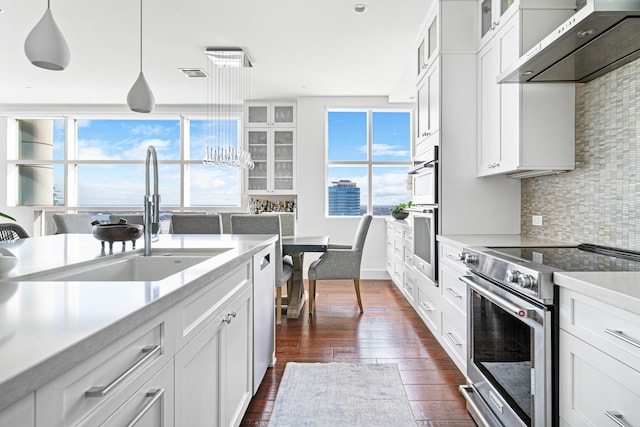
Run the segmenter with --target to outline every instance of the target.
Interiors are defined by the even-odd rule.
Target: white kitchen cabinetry
[[[478,176],[483,176],[523,171],[569,170],[575,167],[574,145],[575,109],[575,84],[497,84],[497,76],[536,43],[572,14],[573,10],[564,2],[557,2],[554,9],[516,9],[516,3],[509,7],[515,13],[509,13],[509,18],[502,17],[495,33],[478,53],[478,128],[477,167]]]
[[[211,319],[204,329],[177,354],[175,360],[175,413],[176,425],[193,426],[238,426],[252,396],[252,318],[251,314],[252,302],[252,292],[248,284],[242,286],[229,296],[234,298],[225,305],[211,313]]]
[[[14,403],[0,412],[0,426],[23,427],[35,427],[35,395],[33,392]]]
[[[564,424],[574,426],[640,426],[640,354],[640,316],[602,302],[596,299],[561,287],[560,295],[560,418]]]
[[[437,133],[440,128],[440,61],[437,57],[427,70],[418,84],[417,91],[417,129],[418,129],[415,155],[419,155],[429,147],[438,144]]]
[[[296,187],[296,167],[295,163],[296,153],[296,129],[290,128],[246,128],[246,135],[247,148],[251,154],[255,167],[247,172],[247,194],[294,194]]]
[[[427,279],[420,273],[416,273],[416,278],[417,294],[414,307],[416,311],[422,319],[425,324],[436,338],[440,338],[442,327],[442,299],[439,287],[434,283]]]
[[[253,394],[256,393],[269,366],[275,366],[275,310],[274,301],[275,277],[275,246],[272,245],[253,256],[253,326],[253,373]]]
[[[418,67],[417,72],[418,80],[422,77],[439,53],[439,31],[438,8],[435,7],[430,9],[429,13],[427,14],[426,23],[418,43],[417,54],[417,61]]]
[[[387,254],[386,258],[387,266],[387,270],[394,284],[406,295],[406,288],[411,288],[411,278],[405,276],[405,271],[407,267],[412,269],[413,249],[412,228],[407,221],[387,220]],[[407,264],[407,259],[410,259]]]
[[[478,0],[480,22],[479,26],[480,30],[480,46],[484,46],[498,31],[501,23],[506,22],[515,12],[520,7],[520,0]]]
[[[265,127],[269,126],[286,127],[296,127],[296,107],[295,103],[285,102],[270,102],[266,103],[250,102],[246,106],[245,114],[247,127]]]
[[[36,425],[44,427],[75,425],[81,422],[93,412],[98,411],[105,420],[110,414],[105,408],[117,409],[134,396],[139,387],[154,376],[166,364],[170,361],[174,353],[174,316],[171,310],[162,315],[119,340],[36,391]]]

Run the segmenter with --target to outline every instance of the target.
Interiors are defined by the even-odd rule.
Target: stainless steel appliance
[[[413,265],[415,269],[433,283],[437,285],[437,276],[438,270],[437,266],[438,256],[436,237],[437,231],[437,207],[432,205],[430,206],[415,206],[410,209],[413,226],[413,241],[414,245],[413,252]]]
[[[553,273],[559,271],[640,271],[640,253],[584,244],[575,247],[531,248],[471,248],[460,254],[470,273],[460,278],[467,284],[468,300],[467,308],[468,336],[467,373],[469,384],[460,387],[467,401],[467,407],[478,423],[487,426],[522,426],[545,427],[558,425],[558,289],[553,283]]]
[[[505,69],[498,78],[501,83],[518,82],[587,82],[640,57],[640,38],[636,36],[640,31],[640,0],[583,0],[578,3],[578,11],[546,37],[527,52],[514,64]]]
[[[415,166],[409,173],[412,177],[412,205],[436,205],[438,202],[438,146],[433,146],[420,155],[416,157]]]

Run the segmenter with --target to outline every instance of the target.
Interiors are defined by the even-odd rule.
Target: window
[[[204,155],[206,145],[215,143],[211,123],[224,126],[223,138],[226,144],[238,146],[242,134],[240,120],[191,120],[186,118],[146,120],[117,119],[16,119],[17,146],[9,150],[10,178],[15,189],[15,204],[44,207],[61,205],[71,210],[95,211],[102,210],[124,211],[128,206],[133,210],[142,210],[145,188],[144,165],[147,147],[152,144],[157,150],[159,166],[159,189],[162,209],[182,209],[194,207],[240,206],[241,186],[241,173],[239,169],[203,165],[201,160]]]
[[[410,198],[410,192],[407,186],[407,172],[411,164],[411,112],[398,110],[328,110],[327,115],[327,215],[332,216],[359,216],[368,212],[374,215],[389,215],[391,207],[400,203],[406,203]]]

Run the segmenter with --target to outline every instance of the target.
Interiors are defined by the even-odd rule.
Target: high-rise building
[[[355,182],[348,180],[332,181],[333,186],[328,188],[329,193],[328,202],[328,214],[331,216],[357,216],[361,215],[360,202],[360,189]]]

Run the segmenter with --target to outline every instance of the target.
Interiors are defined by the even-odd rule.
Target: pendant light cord
[[[142,72],[142,56],[143,54],[142,49],[142,45],[143,41],[142,39],[143,35],[142,22],[143,24],[142,17],[143,11],[142,4],[142,0],[140,0],[140,72]]]

